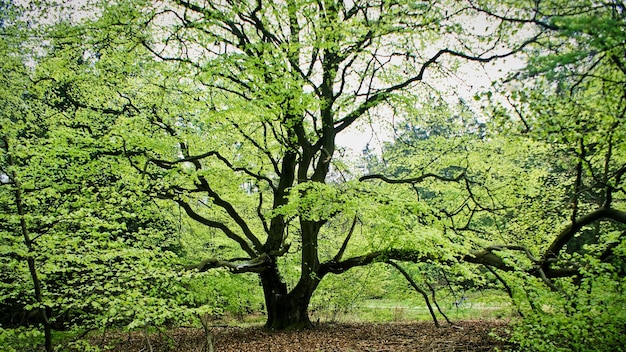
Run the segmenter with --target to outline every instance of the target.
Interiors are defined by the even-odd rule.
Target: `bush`
[[[524,318],[513,325],[512,341],[519,345],[521,351],[615,351],[622,350],[626,344],[626,296],[624,295],[626,287],[626,280],[617,278],[609,273],[597,273],[591,273],[580,281],[565,285],[565,296],[559,296],[547,290],[542,292],[536,291],[529,295],[533,300],[534,309],[530,309],[524,312]]]

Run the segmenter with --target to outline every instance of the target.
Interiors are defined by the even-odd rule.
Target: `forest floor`
[[[213,351],[218,352],[306,352],[310,351],[325,352],[387,351],[391,352],[440,351],[487,351],[504,350],[511,346],[493,335],[506,336],[507,322],[502,320],[466,320],[457,322],[454,326],[446,325],[440,328],[435,327],[433,323],[428,321],[373,323],[323,323],[310,330],[282,332],[273,332],[265,330],[260,326],[244,327],[211,327]],[[184,328],[176,328],[164,332],[151,334],[149,340],[141,332],[105,337],[106,345],[113,347],[115,352],[134,351],[204,352],[212,350],[207,347],[207,338],[202,329]]]

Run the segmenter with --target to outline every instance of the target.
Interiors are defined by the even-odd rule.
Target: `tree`
[[[87,51],[96,54],[92,64],[111,89],[98,97],[89,96],[76,78],[65,100],[80,110],[104,105],[127,117],[117,122],[115,133],[118,149],[125,152],[129,163],[146,179],[154,196],[176,202],[189,217],[229,238],[241,251],[236,258],[209,258],[194,266],[200,270],[226,266],[234,272],[258,272],[264,292],[268,328],[279,329],[311,326],[307,310],[311,296],[326,274],[338,274],[392,254],[410,260],[434,259],[427,250],[419,254],[390,250],[389,246],[347,257],[352,231],[338,241],[335,255],[320,257],[321,238],[333,219],[361,217],[358,204],[373,193],[382,197],[377,204],[402,211],[393,217],[403,222],[400,213],[416,221],[409,205],[384,200],[385,194],[367,190],[369,185],[337,182],[338,173],[336,138],[359,121],[387,114],[413,90],[421,88],[427,73],[444,72],[458,60],[485,62],[510,55],[538,38],[540,31],[512,45],[509,30],[519,29],[519,24],[484,15],[473,2],[366,1],[352,4],[340,1],[229,2],[178,1],[154,3],[120,2],[102,10],[102,18],[78,31]],[[279,258],[291,255],[296,248],[300,272],[291,288],[279,268]],[[465,34],[470,17],[479,16],[493,25],[489,31],[480,28]]]
[[[538,196],[517,212],[516,225],[510,229],[531,234],[518,236],[525,242],[513,247],[527,261],[524,270],[528,273],[534,273],[545,286],[541,287],[527,277],[515,287],[527,311],[514,336],[523,349],[542,350],[613,350],[622,346],[623,325],[624,256],[623,251],[626,220],[624,183],[625,161],[623,155],[626,139],[624,133],[624,48],[624,3],[611,1],[601,3],[571,2],[559,8],[547,2],[538,3],[541,20],[536,24],[552,32],[531,53],[528,66],[509,80],[509,87],[519,87],[507,90],[508,110],[494,111],[495,116],[505,117],[503,125],[510,135],[545,145],[553,156],[543,159],[551,163]],[[506,246],[495,246],[496,261],[500,265],[511,258]]]
[[[88,62],[79,62],[60,47],[37,53],[33,48],[27,29],[3,28],[0,45],[2,67],[0,100],[0,248],[2,255],[0,262],[0,343],[3,350],[32,350],[41,344],[46,351],[53,351],[53,331],[58,330],[87,330],[124,325],[131,328],[139,326],[158,325],[194,313],[181,304],[190,304],[187,294],[178,283],[180,275],[171,271],[170,267],[179,253],[170,211],[166,207],[151,200],[138,190],[138,180],[126,176],[130,173],[116,160],[117,156],[101,142],[115,116],[105,111],[78,111],[66,100],[68,86],[56,80],[70,70],[89,66]]]
[[[416,187],[413,191],[436,205],[436,209],[459,209],[452,213],[445,211],[451,231],[472,232],[473,251],[461,260],[485,265],[505,286],[523,317],[514,334],[514,339],[525,350],[614,350],[624,344],[618,336],[623,336],[624,244],[625,213],[624,204],[624,157],[618,150],[624,150],[624,5],[618,2],[595,4],[584,2],[568,3],[541,1],[535,3],[536,16],[522,17],[483,7],[482,11],[504,20],[535,24],[548,32],[529,52],[528,66],[510,76],[504,85],[503,94],[507,106],[490,111],[490,127],[484,141],[450,129],[450,113],[434,114],[434,125],[425,125],[424,113],[414,111],[415,120],[407,119],[394,144],[387,145],[383,157],[387,167],[378,178],[388,183],[412,184],[418,179],[412,173],[426,165],[433,169],[464,169],[466,185],[460,185],[461,193],[449,184],[439,188],[437,183]],[[484,94],[492,103],[500,100],[493,90]]]
[[[600,232],[586,230],[587,226],[603,221],[612,222],[618,229],[624,225],[623,192],[624,159],[615,152],[624,148],[623,121],[624,73],[621,57],[624,49],[623,26],[623,5],[611,2],[597,6],[581,3],[558,9],[548,6],[539,9],[546,19],[536,23],[554,34],[539,42],[538,49],[533,52],[528,66],[510,80],[522,80],[528,88],[509,92],[507,98],[514,106],[516,127],[512,125],[507,126],[523,137],[549,145],[555,158],[551,167],[551,175],[546,178],[546,188],[557,187],[562,193],[560,198],[550,201],[558,211],[542,218],[553,216],[565,218],[570,221],[544,250],[540,267],[546,271],[566,251],[571,253],[581,251],[584,244],[598,243]],[[568,270],[561,269],[561,274],[568,275]],[[579,273],[573,269],[569,274]]]
[[[0,147],[2,151],[2,159],[0,159],[0,184],[3,190],[11,185],[12,191],[10,195],[3,194],[3,208],[9,208],[9,204],[14,204],[12,211],[16,217],[11,218],[6,216],[6,210],[4,209],[0,229],[3,233],[14,225],[16,234],[20,235],[16,238],[24,243],[26,250],[15,252],[11,250],[3,251],[13,255],[26,262],[34,295],[34,309],[41,319],[45,336],[45,347],[47,351],[52,351],[52,343],[51,324],[49,318],[49,313],[45,308],[40,275],[36,266],[36,259],[33,253],[33,243],[35,235],[31,234],[26,222],[26,212],[24,202],[24,190],[22,186],[22,181],[17,175],[15,153],[17,148],[13,145],[15,132],[9,130],[10,122],[20,119],[19,112],[25,108],[21,97],[14,96],[12,92],[24,92],[27,81],[27,72],[19,57],[12,56],[11,46],[20,40],[10,40],[19,34],[19,25],[12,26],[15,17],[3,14],[2,23],[0,27],[2,31],[2,39],[0,43],[0,53],[3,57],[2,76],[2,85],[4,89],[1,93],[2,105],[2,133],[0,137]],[[7,10],[7,14],[13,15],[15,9],[12,4],[3,2],[0,6]],[[27,128],[32,134],[33,125],[32,121]],[[8,241],[10,248],[14,241]],[[11,261],[10,260],[3,260],[3,264]],[[3,282],[7,282],[7,278],[3,278]]]

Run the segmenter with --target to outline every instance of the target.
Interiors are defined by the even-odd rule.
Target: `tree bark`
[[[260,273],[261,281],[263,287],[266,305],[267,317],[265,328],[273,330],[293,330],[304,329],[313,327],[308,314],[308,308],[311,297],[317,285],[313,282],[306,284],[300,284],[289,293],[285,284],[283,283],[275,267],[270,269]]]
[[[270,301],[266,301],[267,307],[268,318],[265,325],[266,328],[272,330],[295,330],[308,329],[313,327],[308,314],[308,308],[311,297],[311,294],[296,294],[292,292],[286,295],[276,294],[272,296]]]

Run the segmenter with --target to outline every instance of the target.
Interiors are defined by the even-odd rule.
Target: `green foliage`
[[[524,318],[513,325],[512,341],[519,345],[520,350],[529,351],[612,351],[619,350],[623,347],[625,330],[623,322],[626,317],[623,307],[625,303],[624,296],[626,282],[623,278],[616,280],[612,273],[598,274],[581,279],[580,283],[567,285],[566,292],[570,298],[565,299],[543,288],[535,290],[531,297],[536,309],[529,309],[524,312]]]
[[[246,316],[253,313],[257,313],[263,310],[263,305],[261,289],[257,278],[252,275],[242,275],[232,276],[224,270],[215,270],[210,272],[195,275],[184,283],[194,304],[200,306],[211,307],[209,313],[216,317],[236,318],[241,321]]]
[[[514,326],[513,339],[523,351],[609,351],[623,348],[624,322],[623,308],[624,276],[624,221],[592,222],[563,241],[562,248],[554,245],[558,231],[596,209],[609,208],[623,211],[626,203],[623,190],[626,140],[623,114],[624,106],[624,14],[622,5],[608,3],[597,6],[583,0],[549,10],[554,15],[545,19],[550,26],[536,51],[532,51],[528,66],[519,74],[525,88],[504,92],[515,106],[515,119],[501,109],[496,113],[507,121],[498,120],[509,135],[520,135],[543,144],[552,155],[541,157],[548,163],[537,198],[519,211],[511,230],[527,234],[520,237],[534,253],[540,253],[549,247],[558,251],[557,260],[574,264],[580,274],[571,279],[554,279],[547,282],[553,287],[548,289],[545,281],[528,278],[508,278],[514,293],[514,302],[525,316]]]
[[[204,302],[193,302],[184,286],[187,279],[176,270],[182,253],[170,209],[165,205],[149,198],[140,187],[141,179],[127,177],[130,168],[111,149],[111,142],[115,142],[114,128],[118,113],[104,108],[75,109],[80,94],[89,94],[94,105],[107,105],[105,90],[87,90],[94,67],[64,43],[56,42],[45,56],[39,56],[36,70],[27,69],[28,53],[20,53],[3,40],[0,47],[2,56],[2,89],[0,93],[0,205],[0,310],[2,314],[2,349],[32,350],[44,344],[39,327],[47,333],[51,329],[77,331],[115,327],[130,329],[147,326],[159,326],[187,320],[200,312],[211,310]],[[56,340],[57,347],[81,344],[68,337],[69,341]]]
[[[625,142],[623,115],[623,21],[618,7],[588,9],[585,1],[571,5],[586,11],[559,9],[563,2],[477,1],[470,6],[454,1],[416,3],[412,1],[381,2],[378,6],[305,1],[271,2],[152,2],[128,0],[99,5],[88,18],[47,28],[42,50],[21,56],[3,36],[1,89],[0,224],[0,307],[43,329],[124,327],[130,329],[180,322],[194,314],[221,313],[239,314],[260,305],[260,287],[247,275],[227,285],[224,272],[182,274],[174,268],[209,256],[237,260],[269,258],[261,279],[268,307],[289,297],[299,304],[335,302],[334,311],[350,309],[353,286],[334,278],[322,283],[321,267],[372,253],[384,253],[370,263],[404,257],[421,284],[434,283],[442,271],[460,279],[449,286],[492,286],[495,279],[483,270],[463,267],[458,260],[471,251],[496,243],[523,245],[521,253],[495,249],[508,267],[529,274],[557,229],[584,212],[606,204],[623,208]],[[426,70],[460,64],[446,55],[485,61],[493,49],[517,39],[523,26],[546,20],[537,41],[542,45],[521,77],[535,80],[508,98],[523,103],[519,121],[503,120],[507,109],[497,108],[491,119],[479,116],[464,100],[454,105],[441,95],[418,92]],[[593,316],[589,302],[599,298],[604,284],[616,295],[622,288],[611,286],[624,264],[619,255],[622,226],[604,224],[582,229],[580,239],[568,243],[561,257],[583,263],[581,270],[592,270],[578,282],[556,282],[574,301],[575,310],[526,277],[512,291],[520,310],[529,310],[527,322],[567,322],[569,316],[583,321]],[[336,159],[335,137],[355,122],[388,110],[398,122],[395,141],[386,144],[380,157],[369,156],[368,172],[385,175],[346,182],[345,169]],[[536,332],[523,324],[515,339],[529,348],[561,338],[549,330]],[[372,276],[389,282],[398,278],[377,266],[361,282],[376,295],[387,293],[372,284]],[[608,263],[592,262],[610,248],[614,254],[613,270],[590,273]],[[466,23],[471,16],[483,16],[491,29],[466,31]],[[2,339],[25,343],[25,330],[2,330]],[[555,315],[535,316],[538,303],[555,310]],[[28,314],[49,312],[50,322],[41,322]],[[615,324],[593,321],[609,332]],[[520,122],[525,133],[509,133]],[[192,225],[181,220],[183,213],[198,224]],[[270,310],[291,317],[282,306]],[[312,295],[319,286],[331,293]],[[539,6],[540,16],[527,9]],[[581,287],[588,295],[573,294]],[[572,349],[589,341],[575,341]],[[492,14],[506,9],[505,17]]]
[[[43,332],[36,327],[24,327],[5,329],[0,327],[0,346],[2,346],[3,350],[9,352],[25,352],[34,350],[40,347],[40,341],[43,340]]]

